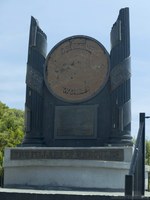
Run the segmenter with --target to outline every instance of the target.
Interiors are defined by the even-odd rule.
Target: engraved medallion
[[[75,36],[66,39],[61,42],[54,47],[48,55],[47,58],[45,68],[45,81],[48,88],[52,94],[60,99],[65,101],[76,102],[84,101],[91,98],[97,94],[104,86],[108,79],[109,71],[109,56],[107,52],[101,43],[92,38],[84,36]]]

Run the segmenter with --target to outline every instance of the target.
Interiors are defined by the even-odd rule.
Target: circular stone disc
[[[47,58],[45,68],[45,81],[48,88],[52,94],[62,100],[72,102],[78,102],[86,100],[94,96],[102,89],[106,82],[108,78],[109,70],[109,56],[107,52],[101,43],[92,38],[84,36],[75,36],[66,39],[61,42],[54,47],[48,55]]]

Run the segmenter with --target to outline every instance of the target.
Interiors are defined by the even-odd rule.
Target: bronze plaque
[[[17,160],[44,159],[68,159],[87,160],[95,160],[114,161],[123,161],[124,159],[124,153],[123,149],[97,149],[87,148],[89,149],[83,148],[85,149],[80,148],[76,149],[62,149],[64,148],[56,149],[44,149],[44,148],[40,150],[34,149],[23,149],[25,150],[19,149],[13,149],[11,150],[10,159],[13,160]]]
[[[84,36],[75,36],[64,40],[54,47],[47,57],[45,69],[45,81],[48,88],[55,96],[61,99],[66,101],[77,102],[86,100],[94,96],[102,89],[106,82],[108,78],[109,72],[109,57],[107,52],[101,43],[92,38]]]
[[[96,137],[97,129],[97,113],[98,105],[86,105],[82,106],[76,105],[78,106],[73,105],[75,106],[57,106],[55,109],[55,127],[54,131],[55,135],[55,138],[60,139],[78,139],[80,138],[85,139],[90,138],[94,138]]]

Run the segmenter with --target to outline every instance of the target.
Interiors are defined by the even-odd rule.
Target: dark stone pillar
[[[132,145],[131,128],[131,104],[130,100],[131,96],[130,85],[131,70],[130,61],[130,41],[129,18],[129,8],[123,8],[125,9],[121,9],[117,20],[113,26],[111,32],[111,50],[110,54],[111,70],[110,79],[111,77],[111,96],[112,118],[112,130],[110,138],[110,143],[115,144],[121,145],[123,144],[128,145]]]
[[[26,93],[25,114],[25,132],[26,132],[24,140],[22,145],[25,146],[42,146],[43,144],[42,127],[42,118],[43,112],[42,114],[43,100],[43,69],[45,61],[47,44],[47,38],[45,34],[40,28],[39,29],[38,22],[32,17],[31,16],[30,34],[29,39],[28,58],[27,65],[26,86]]]

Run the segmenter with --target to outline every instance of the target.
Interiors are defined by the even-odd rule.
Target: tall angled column
[[[110,143],[115,144],[116,144],[132,145],[131,128],[131,103],[130,98],[131,100],[130,81],[131,74],[130,57],[130,41],[129,12],[129,8],[125,8],[120,10],[119,15],[117,20],[113,26],[111,32],[111,50],[110,54],[111,68],[111,72],[110,76],[111,82],[111,96],[112,118],[112,130],[110,138]]]
[[[43,79],[44,81],[43,73],[43,69],[45,61],[47,45],[47,38],[45,34],[40,28],[37,21],[32,17],[31,18],[30,32],[29,39],[28,56],[27,65],[26,86],[26,92],[25,113],[25,131],[26,133],[23,142],[22,146],[41,146],[43,145],[42,124],[42,117],[43,95]]]

